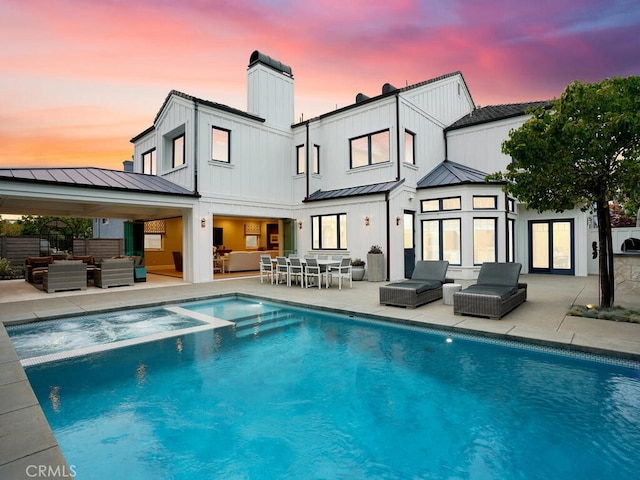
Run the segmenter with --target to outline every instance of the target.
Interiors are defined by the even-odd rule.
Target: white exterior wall
[[[510,130],[519,128],[529,117],[525,115],[504,120],[481,124],[447,132],[448,159],[468,166],[487,173],[493,173],[504,169],[511,161],[510,156],[503,154],[501,150],[502,143],[508,139]]]
[[[247,79],[248,85],[247,112],[266,119],[268,123],[284,130],[290,130],[290,126],[294,121],[294,89],[293,78],[259,63],[249,68]]]

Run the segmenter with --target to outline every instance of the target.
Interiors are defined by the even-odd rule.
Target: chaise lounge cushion
[[[492,295],[502,297],[500,298],[505,299],[517,292],[517,286],[515,287],[501,285],[497,285],[485,284],[481,285],[475,284],[476,285],[471,285],[464,290],[467,293],[479,294],[484,295]]]
[[[405,281],[397,282],[386,285],[386,287],[391,287],[398,288],[415,290],[416,293],[421,293],[440,287],[443,283],[437,280],[414,281],[416,280],[407,280]]]

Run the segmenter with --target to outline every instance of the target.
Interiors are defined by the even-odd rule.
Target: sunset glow
[[[308,118],[354,103],[356,93],[377,96],[385,82],[402,87],[458,70],[462,72],[477,106],[557,98],[572,80],[592,82],[606,77],[640,75],[640,9],[634,0],[539,1],[533,2],[459,0],[455,1],[415,0],[384,1],[282,0],[242,1],[177,0],[171,1],[1,0],[0,5],[0,56],[2,104],[0,115],[1,167],[91,166],[122,169],[122,161],[132,158],[131,138],[150,126],[164,99],[172,89],[246,111],[246,71],[251,51],[258,50],[292,67],[295,80],[295,119]]]

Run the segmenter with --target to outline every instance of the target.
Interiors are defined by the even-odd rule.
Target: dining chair
[[[272,261],[270,255],[260,255],[260,282],[263,283],[263,276],[268,275],[272,284],[274,283],[274,271]]]
[[[341,261],[339,266],[330,266],[329,273],[332,282],[334,276],[337,276],[339,281],[339,289],[341,290],[343,279],[349,279],[350,288],[352,288],[352,275],[351,258],[343,257]]]
[[[322,274],[316,258],[310,257],[306,257],[305,274],[305,282],[307,287],[316,285],[310,285],[309,278],[317,278],[316,282],[320,290],[321,286]]]
[[[290,283],[289,274],[289,266],[286,257],[278,256],[276,259],[276,267],[275,276],[276,278],[275,283],[279,285],[281,276],[284,275],[286,283],[289,287]]]
[[[288,273],[289,285],[290,287],[294,277],[298,279],[302,289],[304,286],[304,271],[303,266],[299,257],[295,256],[289,256],[289,269]]]

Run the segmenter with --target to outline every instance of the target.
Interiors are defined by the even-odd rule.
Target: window
[[[336,215],[311,216],[312,226],[312,249],[316,250],[321,249],[347,249],[347,237],[346,214],[334,214]]]
[[[493,210],[497,209],[497,196],[473,196],[473,209],[478,210]]]
[[[507,249],[506,262],[515,262],[515,219],[507,219]]]
[[[143,173],[155,175],[157,173],[156,166],[157,168],[156,155],[156,149],[154,148],[142,154]]]
[[[415,164],[415,134],[405,129],[405,149],[404,162],[408,164]]]
[[[297,145],[296,148],[297,170],[297,174],[302,174],[306,172],[306,158],[305,145]]]
[[[150,234],[144,233],[144,250],[154,250],[158,251],[163,250],[163,234]]]
[[[213,161],[217,161],[229,163],[230,161],[230,131],[228,130],[215,127],[212,127],[212,153],[211,158]]]
[[[320,152],[320,146],[318,145],[314,145],[313,148],[313,168],[312,173],[317,174],[319,174]]]
[[[427,200],[422,200],[421,203],[422,212],[433,212],[442,211],[461,210],[461,197],[450,197],[448,198],[435,199]]]
[[[184,134],[174,138],[172,142],[173,149],[172,150],[172,168],[175,168],[185,164],[185,138]]]
[[[355,168],[375,164],[386,162],[390,162],[390,139],[389,130],[383,131],[355,138],[350,140],[351,162],[351,168]]]
[[[473,249],[474,261],[474,265],[479,265],[485,262],[493,262],[497,261],[497,218],[473,218],[473,224],[474,230],[473,234],[474,242]]]
[[[511,212],[515,213],[515,200],[512,198],[507,198],[507,209],[510,213]]]
[[[454,219],[430,220],[422,221],[423,260],[448,260],[451,265],[461,265],[461,221],[458,217]]]

